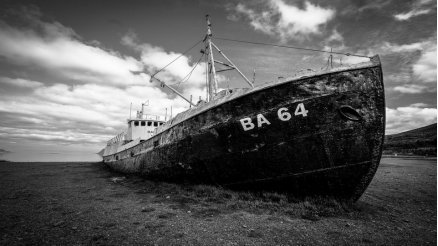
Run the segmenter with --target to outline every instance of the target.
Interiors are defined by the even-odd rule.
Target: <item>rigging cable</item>
[[[197,42],[192,46],[177,57],[169,63],[160,69],[151,76],[152,77],[153,77],[160,72],[170,65],[182,56],[184,55],[191,50],[196,46],[204,40],[200,40]]]
[[[203,57],[204,55],[204,53],[203,53],[196,63],[195,65],[189,73],[190,74],[188,74],[179,82],[175,84],[178,86],[182,83],[189,80],[193,72]]]
[[[318,52],[329,53],[333,54],[337,54],[349,56],[355,56],[359,57],[370,58],[370,57],[362,55],[356,54],[347,53],[337,52],[328,51],[315,49],[298,47],[292,46],[281,45],[275,44],[264,43],[260,42],[256,42],[240,40],[225,38],[219,37],[215,37],[215,39],[228,41],[244,43],[261,45],[278,47],[282,48],[286,48],[304,50]]]

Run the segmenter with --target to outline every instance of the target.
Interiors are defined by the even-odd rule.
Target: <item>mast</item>
[[[200,51],[206,56],[206,77],[207,93],[206,100],[211,101],[218,92],[218,84],[216,74],[217,73],[235,69],[251,87],[254,87],[253,83],[249,81],[246,77],[237,67],[212,41],[212,37],[210,17],[209,15],[206,15],[207,27],[207,33],[204,39],[202,40],[204,43],[204,49]],[[166,87],[189,103],[192,106],[197,106],[192,102],[192,98],[188,99],[176,90],[154,76],[161,71],[166,67],[186,53],[202,41],[199,41],[197,43],[178,57],[150,77],[150,83],[154,79],[161,83],[161,87]],[[219,61],[214,60],[213,46],[217,51],[229,64]],[[215,69],[215,62],[225,67],[225,69],[217,70]],[[199,62],[203,58],[201,57],[195,67]]]
[[[210,101],[209,100],[209,78],[208,80],[209,76],[209,68],[208,55],[206,50],[205,52],[205,61],[206,67],[205,71],[206,79],[206,102]]]
[[[234,64],[221,50],[217,47],[214,43],[210,42],[219,53],[231,64],[231,66],[227,64],[225,65],[230,67],[236,70],[243,78],[251,87],[255,87],[254,86],[248,79]]]
[[[205,52],[207,56],[207,66],[206,71],[207,89],[208,101],[212,100],[213,96],[218,93],[218,86],[216,74],[218,73],[235,69],[239,74],[245,81],[247,83],[253,88],[254,87],[253,82],[250,81],[237,67],[212,41],[212,37],[210,17],[209,15],[206,15],[207,27],[207,33],[204,39],[205,48]],[[213,48],[217,50],[217,51],[228,63],[228,64],[220,61],[214,60],[213,52]],[[225,67],[225,69],[217,70],[215,68],[215,62]]]
[[[211,29],[210,16],[206,15],[207,26],[206,45],[207,46],[208,46],[209,64],[208,63],[210,70],[211,75],[209,78],[209,83],[211,90],[210,88],[209,94],[210,100],[217,92],[218,87],[217,86],[216,69],[215,71],[213,52],[211,41],[212,34]],[[212,85],[211,80],[213,80],[213,84]]]

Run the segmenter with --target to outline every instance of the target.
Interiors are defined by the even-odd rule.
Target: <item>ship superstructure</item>
[[[165,118],[159,115],[155,115],[147,114],[144,109],[145,104],[142,104],[142,109],[136,112],[135,118],[131,118],[127,120],[127,129],[118,134],[113,138],[109,140],[103,154],[103,156],[113,155],[114,154],[132,147],[148,139],[157,134],[157,128],[165,123]]]

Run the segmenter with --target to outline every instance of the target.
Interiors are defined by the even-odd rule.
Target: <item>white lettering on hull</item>
[[[257,118],[258,127],[262,127],[263,123],[264,124],[270,125],[271,123],[262,115],[264,114],[259,114],[258,113]]]
[[[277,114],[278,119],[285,122],[285,121],[289,121],[292,117],[291,113],[288,112],[289,109],[285,107],[281,107],[283,108],[278,109]],[[246,131],[251,130],[255,128],[255,125],[250,117],[249,117],[244,118],[239,120],[242,126],[244,131]],[[267,126],[271,125],[271,122],[262,114],[257,114],[256,119],[257,117],[257,127],[260,128],[264,125],[268,125]],[[303,103],[299,103],[296,108],[294,114],[296,116],[308,117],[307,116],[308,112],[305,108]]]
[[[253,129],[256,126],[251,122],[251,118],[247,117],[249,118],[244,118],[240,120],[241,123],[244,130],[245,131]]]

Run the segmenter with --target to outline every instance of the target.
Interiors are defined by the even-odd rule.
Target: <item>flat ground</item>
[[[354,204],[345,204],[329,198],[311,198],[301,201],[283,194],[269,193],[256,194],[230,191],[208,186],[192,186],[150,182],[134,176],[125,176],[110,171],[99,163],[0,163],[0,245],[48,245],[107,244],[177,245],[181,244],[198,245],[284,245],[296,244],[313,245],[364,245],[368,244],[391,245],[436,245],[437,227],[436,198],[436,160],[391,158],[384,158],[372,183],[360,200]]]

